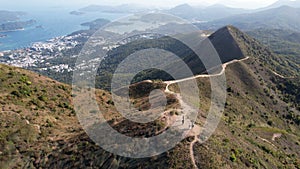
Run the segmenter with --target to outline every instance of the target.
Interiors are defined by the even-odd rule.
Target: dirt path
[[[240,60],[236,60],[236,59],[226,63],[222,65],[222,70],[221,72],[217,74],[207,75],[199,75],[191,77],[178,80],[168,81],[163,82],[166,84],[167,84],[166,91],[166,92],[170,92],[168,88],[169,85],[182,82],[195,79],[200,78],[205,78],[214,77],[222,75],[225,71],[227,66],[234,63],[244,61],[249,59],[249,57],[245,57],[247,58],[244,58]]]
[[[194,139],[190,144],[190,154],[193,165],[195,169],[199,169],[198,168],[196,164],[194,153],[193,146],[194,148],[194,144],[198,142],[199,141],[201,141],[197,138],[199,137],[195,135],[194,138]]]
[[[199,78],[205,78],[214,77],[222,75],[225,71],[226,67],[231,64],[236,62],[240,62],[249,59],[249,57],[240,60],[233,60],[222,65],[222,70],[220,73],[211,75],[199,75],[183,79],[171,81],[165,81],[166,87],[165,92],[171,94],[175,95],[178,100],[182,110],[183,114],[179,116],[171,117],[168,112],[165,112],[165,117],[169,118],[168,119],[167,125],[178,126],[180,130],[181,129],[187,129],[187,133],[184,133],[187,137],[194,136],[194,140],[190,143],[190,154],[191,160],[195,169],[198,169],[195,159],[194,152],[193,148],[195,143],[200,142],[199,138],[197,137],[199,136],[201,131],[201,127],[195,124],[193,128],[191,128],[191,124],[195,123],[193,122],[188,119],[185,120],[183,125],[182,122],[183,117],[187,114],[187,112],[195,111],[194,108],[193,108],[183,101],[183,100],[180,94],[170,91],[169,86],[172,84],[174,84],[182,82]]]
[[[269,69],[273,74],[283,79],[292,79],[296,78],[292,76],[290,77],[288,77],[281,75],[278,73],[270,69]]]

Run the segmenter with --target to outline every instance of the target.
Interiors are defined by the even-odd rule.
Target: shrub
[[[268,121],[267,124],[271,126],[272,126],[273,122],[272,121]]]
[[[112,105],[114,105],[114,102],[111,100],[109,100],[105,103]]]
[[[232,162],[236,162],[237,160],[236,156],[233,152],[230,157],[230,159]]]
[[[91,114],[95,114],[99,112],[96,110],[91,110],[90,112]]]
[[[43,95],[38,97],[39,100],[44,102],[48,100],[46,96]]]
[[[14,91],[10,93],[13,95],[19,97],[21,97],[21,95],[18,91]]]

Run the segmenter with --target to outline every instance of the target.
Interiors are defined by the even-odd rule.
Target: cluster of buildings
[[[18,67],[27,68],[40,68],[40,70],[52,70],[57,72],[68,71],[68,72],[73,71],[68,65],[64,63],[60,64],[54,65],[49,60],[64,56],[63,55],[63,51],[74,48],[74,47],[82,42],[77,41],[77,39],[88,35],[84,33],[80,33],[71,36],[67,36],[57,37],[49,40],[45,42],[38,42],[34,43],[31,47],[22,49],[14,50],[9,50],[0,52],[0,63],[2,63]]]

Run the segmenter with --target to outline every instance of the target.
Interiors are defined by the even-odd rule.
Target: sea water
[[[32,9],[29,11],[23,11],[27,13],[27,15],[21,17],[21,20],[24,21],[32,19],[36,20],[37,22],[36,24],[19,31],[6,32],[0,33],[8,36],[0,39],[0,51],[18,49],[22,48],[29,47],[32,43],[37,42],[45,41],[55,37],[66,35],[76,31],[84,29],[88,29],[89,28],[80,25],[85,22],[89,22],[99,18],[107,19],[112,21],[125,16],[129,14],[121,13],[115,13],[93,12],[88,12],[82,15],[71,15],[70,12],[77,9],[66,8],[60,7],[53,7],[51,8],[36,9]]]

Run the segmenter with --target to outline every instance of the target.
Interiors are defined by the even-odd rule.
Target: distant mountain
[[[237,8],[232,8],[222,5],[215,5],[207,7],[194,7],[187,4],[184,4],[177,6],[167,11],[169,13],[186,19],[191,20],[208,21],[222,18],[235,15],[238,14],[250,12],[251,11]]]
[[[79,11],[90,12],[96,12],[110,10],[111,8],[111,6],[107,6],[101,5],[102,6],[98,5],[90,5],[79,9]]]
[[[205,9],[203,13],[206,16],[211,16],[211,18],[222,18],[234,15],[245,13],[252,12],[249,10],[238,8],[233,8],[222,5],[217,4],[217,5],[210,6]]]
[[[79,9],[79,11],[84,12],[102,12],[119,13],[130,13],[139,12],[148,11],[149,9],[142,7],[138,5],[132,4],[122,4],[124,5],[115,6],[97,5],[90,5],[86,7]]]
[[[288,6],[296,8],[300,8],[300,0],[278,0],[278,1],[269,6],[265,8],[262,9],[266,9],[277,8],[283,6]]]
[[[198,15],[199,13],[203,8],[201,7],[198,8],[190,6],[189,4],[183,4],[179,5],[167,11],[168,13],[187,19],[192,19],[196,18],[195,19],[199,17]]]
[[[19,17],[26,14],[25,12],[12,11],[0,10],[0,23],[11,22],[11,21],[15,21],[19,20]]]
[[[287,6],[281,6],[283,7],[276,8],[254,13],[244,14],[229,17],[217,20],[212,21],[207,23],[199,23],[197,24],[200,28],[205,30],[210,29],[215,30],[220,27],[224,25],[229,25],[227,24],[233,25],[243,30],[251,30],[260,28],[281,29],[300,31],[300,9]]]

